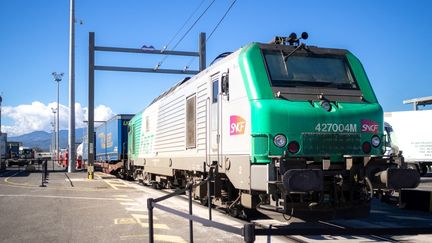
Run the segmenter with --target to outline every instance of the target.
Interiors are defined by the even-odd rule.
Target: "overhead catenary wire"
[[[196,13],[201,7],[202,5],[206,0],[202,0],[200,3],[191,14],[186,20],[183,24],[175,34],[163,48],[162,51],[166,50],[174,40],[180,33],[186,25]]]
[[[236,2],[238,0],[234,0],[226,11],[222,17],[213,29],[209,36],[207,37],[206,42],[211,38],[213,34],[222,22],[232,8]]]
[[[183,35],[176,43],[171,50],[175,50],[175,49],[183,40],[192,29],[205,14],[214,3],[217,0],[212,0],[212,1],[207,7],[195,21]],[[163,63],[168,57],[168,55],[167,55],[156,65],[155,70],[157,70]]]
[[[206,39],[206,41],[207,43],[212,36],[216,30],[220,25],[224,19],[228,14],[236,2],[238,0],[234,0],[225,12],[221,19],[218,22],[215,26],[210,34]],[[188,64],[185,66],[184,70],[190,69],[188,68],[191,66],[195,59],[195,57],[192,57]]]

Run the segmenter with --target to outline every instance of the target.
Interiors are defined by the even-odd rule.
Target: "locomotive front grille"
[[[303,154],[308,155],[319,155],[323,156],[340,155],[353,155],[362,153],[361,148],[361,142],[360,135],[355,133],[302,133],[303,145]]]

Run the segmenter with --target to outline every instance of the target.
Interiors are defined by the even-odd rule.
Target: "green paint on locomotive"
[[[378,136],[383,137],[383,111],[377,100],[363,67],[357,58],[348,51],[346,58],[366,102],[362,103],[338,102],[338,108],[329,112],[320,108],[320,101],[313,101],[311,105],[310,101],[287,100],[276,98],[271,88],[260,46],[255,42],[243,48],[239,56],[239,64],[249,100],[251,109],[251,115],[252,163],[269,163],[271,160],[269,156],[280,156],[287,150],[287,146],[280,148],[274,145],[273,140],[277,134],[283,134],[287,137],[287,141],[296,141],[301,145],[298,153],[288,155],[292,157],[307,157],[319,161],[323,158],[330,158],[331,162],[342,162],[345,155],[368,156],[362,152],[362,143],[366,141],[370,142],[374,133],[362,133],[361,120],[368,120],[376,122],[379,128]],[[345,128],[351,135],[339,135],[335,133],[322,133],[316,136],[319,124],[337,124]],[[373,147],[369,155],[382,155],[382,149],[380,145],[377,149]]]
[[[128,133],[128,157],[133,160],[137,158],[138,158],[140,145],[140,138],[142,123],[142,112],[138,112],[129,122]]]

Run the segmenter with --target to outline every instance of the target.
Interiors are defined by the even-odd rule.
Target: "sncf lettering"
[[[246,123],[244,119],[242,117],[238,116],[230,116],[230,135],[240,135],[244,134]]]
[[[372,133],[377,134],[379,131],[379,127],[377,122],[369,120],[361,120],[361,132],[366,133]]]

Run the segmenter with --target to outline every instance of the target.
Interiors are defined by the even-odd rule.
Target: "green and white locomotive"
[[[158,187],[184,187],[188,181],[202,181],[204,171],[209,171],[210,166],[214,166],[217,172],[211,188],[212,203],[236,214],[242,209],[253,209],[260,206],[299,216],[312,214],[320,217],[327,213],[332,217],[355,217],[368,215],[373,190],[393,190],[416,187],[419,182],[419,175],[413,170],[405,169],[399,159],[384,157],[383,112],[360,61],[348,50],[313,47],[304,45],[293,33],[290,37],[276,37],[270,44],[252,43],[226,56],[195,76],[182,81],[158,97],[144,110],[133,117],[129,124],[128,172],[135,178]],[[205,201],[207,196],[207,188],[197,188],[194,193],[195,198]],[[308,38],[304,32],[303,39]]]

